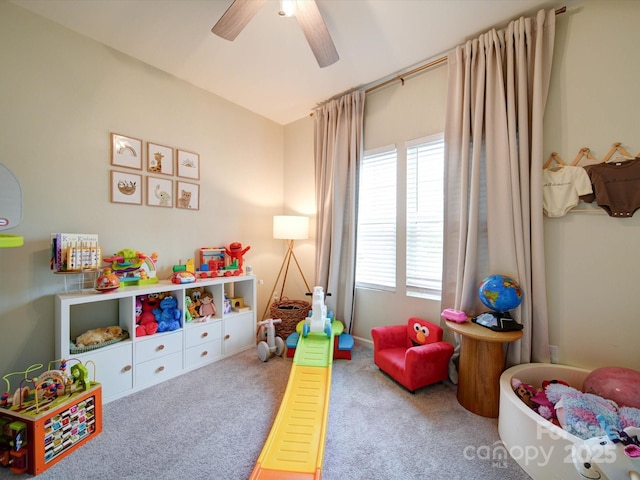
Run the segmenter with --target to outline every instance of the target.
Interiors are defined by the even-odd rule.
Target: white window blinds
[[[407,293],[437,297],[441,297],[442,281],[444,170],[444,141],[442,133],[407,142],[407,198],[406,245],[407,249],[406,264],[406,283]]]
[[[360,165],[359,173],[358,214],[357,237],[356,286],[389,290],[394,290],[396,286],[396,223],[397,207],[396,203],[397,189],[397,150],[395,145],[365,152]]]

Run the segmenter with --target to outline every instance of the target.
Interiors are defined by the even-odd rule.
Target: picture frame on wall
[[[151,176],[147,176],[146,194],[147,198],[146,203],[150,206],[166,207],[170,208],[173,207],[173,180],[164,178],[160,178]]]
[[[199,185],[190,182],[178,181],[176,183],[175,204],[177,208],[195,210],[199,210]]]
[[[142,147],[143,143],[141,139],[136,138],[115,133],[111,133],[111,165],[135,169],[142,170]]]
[[[151,142],[147,142],[147,171],[154,174],[173,175],[174,169],[174,149],[171,147]]]
[[[110,175],[110,197],[112,203],[142,204],[142,175],[121,171],[111,170]]]
[[[181,149],[177,149],[177,174],[179,177],[188,178],[199,180],[200,176],[200,167],[199,154]]]

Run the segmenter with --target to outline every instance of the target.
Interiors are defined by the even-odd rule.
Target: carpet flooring
[[[103,411],[103,432],[38,476],[38,480],[151,480],[176,479],[247,480],[261,451],[282,399],[291,367],[292,359],[273,357],[264,363],[259,360],[255,349],[250,349],[210,365],[105,405]],[[447,381],[410,393],[396,383],[374,365],[370,346],[357,344],[354,348],[352,360],[334,360],[329,419],[323,473],[323,480],[405,480],[435,478],[460,479],[517,480],[530,478],[505,451],[497,433],[497,420],[480,417],[465,410],[456,400],[456,386]],[[0,472],[0,480],[34,478],[28,474],[16,475],[3,468]]]

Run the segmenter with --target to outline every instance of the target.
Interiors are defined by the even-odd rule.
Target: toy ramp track
[[[327,424],[330,393],[333,350],[333,334],[330,339],[326,335],[310,333],[306,338],[301,337],[298,342],[291,372],[282,403],[264,447],[249,480],[300,480],[321,478]]]

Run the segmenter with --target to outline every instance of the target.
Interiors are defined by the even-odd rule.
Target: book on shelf
[[[243,312],[250,311],[251,309],[251,308],[247,306],[243,306],[241,307],[232,307],[232,311],[237,312]]]
[[[98,234],[64,233],[51,233],[51,251],[50,268],[55,271],[59,272],[70,271],[79,271],[87,269],[99,269],[102,262],[102,253],[98,243]]]

